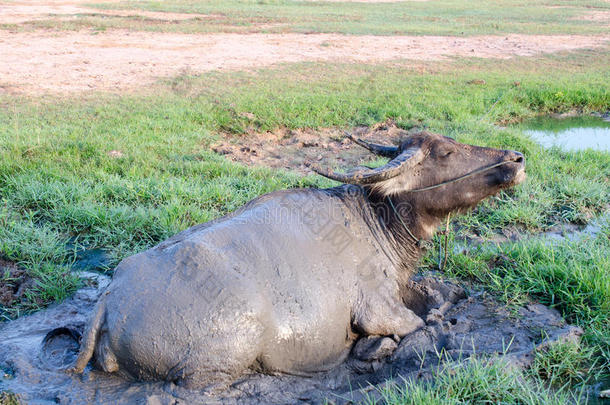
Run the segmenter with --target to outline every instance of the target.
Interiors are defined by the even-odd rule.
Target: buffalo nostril
[[[509,153],[510,158],[513,162],[520,163],[524,163],[524,157],[522,153],[515,151],[510,151],[510,155]]]

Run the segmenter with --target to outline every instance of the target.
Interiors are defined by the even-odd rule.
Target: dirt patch
[[[4,24],[18,24],[30,21],[53,19],[60,19],[75,18],[80,15],[93,15],[127,17],[140,17],[150,19],[166,21],[181,21],[193,19],[207,19],[216,17],[204,14],[177,13],[167,12],[156,12],[140,10],[111,10],[91,8],[70,4],[5,4],[0,6],[0,21]]]
[[[273,132],[257,133],[253,131],[240,136],[226,134],[219,143],[212,145],[212,150],[234,161],[252,166],[256,165],[294,170],[306,174],[311,174],[310,163],[314,163],[324,167],[351,168],[376,158],[373,155],[346,138],[344,131],[335,128],[318,130],[306,129],[289,130],[284,128]],[[370,127],[357,127],[350,131],[353,135],[369,142],[390,145],[395,145],[410,132],[397,127],[392,119]]]
[[[604,23],[610,22],[610,11],[606,10],[601,11],[590,11],[585,14],[577,16],[572,18],[574,20],[578,20],[595,22]]]
[[[388,3],[409,2],[422,2],[431,1],[429,0],[306,0],[304,1],[315,2],[342,2],[363,3]]]
[[[30,93],[136,89],[149,85],[160,78],[173,76],[185,71],[197,74],[213,70],[229,70],[252,69],[283,63],[314,61],[376,63],[393,60],[440,60],[451,56],[493,58],[509,58],[513,56],[532,56],[540,53],[566,51],[603,46],[610,36],[573,36],[565,35],[551,36],[523,35],[463,37],[421,36],[354,36],[334,34],[215,34],[203,35],[145,32],[131,32],[118,30],[102,33],[80,32],[18,32],[0,31],[0,85],[10,91],[24,91]]]
[[[6,260],[0,259],[0,305],[9,307],[18,302],[23,298],[26,291],[34,285],[34,280],[28,275],[26,270],[19,267],[15,264]]]
[[[192,404],[215,403],[232,404],[279,403],[324,403],[327,397],[335,403],[360,403],[365,395],[376,395],[376,388],[393,381],[399,382],[398,376],[420,380],[430,378],[439,361],[436,353],[444,353],[452,361],[464,361],[476,352],[477,356],[502,354],[514,366],[524,368],[531,363],[534,351],[555,340],[578,339],[582,331],[565,323],[556,311],[539,304],[532,304],[511,312],[483,293],[475,293],[468,297],[460,286],[432,277],[415,277],[405,297],[406,304],[426,320],[426,326],[402,339],[389,337],[368,337],[358,340],[346,362],[332,370],[307,377],[284,375],[267,375],[254,372],[239,379],[226,390],[221,392],[186,390],[171,383],[155,382],[144,383],[129,381],[118,375],[87,369],[83,377],[67,373],[60,369],[73,363],[77,350],[76,337],[84,326],[98,298],[110,280],[106,276],[92,275],[98,282],[77,292],[73,298],[43,311],[5,324],[0,330],[0,369],[11,370],[10,377],[3,380],[3,385],[27,402],[82,403],[163,403]],[[50,339],[43,340],[50,330],[67,326],[76,333],[57,333]]]

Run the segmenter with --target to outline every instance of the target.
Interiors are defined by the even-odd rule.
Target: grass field
[[[449,255],[447,276],[473,281],[496,295],[510,306],[533,300],[556,307],[569,320],[586,330],[581,346],[559,345],[541,354],[527,375],[476,359],[460,370],[441,369],[434,384],[409,383],[383,393],[390,403],[564,403],[584,401],[583,386],[610,374],[610,227],[606,224],[598,235],[570,243],[548,244],[535,235],[561,223],[585,224],[610,211],[610,154],[596,151],[570,152],[539,147],[515,123],[541,114],[607,112],[610,108],[610,48],[505,60],[457,58],[440,62],[399,62],[373,65],[302,63],[245,72],[218,72],[161,79],[154,87],[126,94],[26,95],[0,94],[0,258],[20,264],[34,281],[21,300],[0,308],[0,315],[5,321],[67,297],[79,286],[78,275],[70,270],[79,249],[103,248],[111,258],[109,270],[124,257],[143,250],[188,227],[228,213],[260,194],[283,188],[334,185],[328,180],[287,171],[240,165],[212,152],[209,145],[224,136],[289,128],[348,128],[393,120],[402,128],[422,127],[475,144],[520,150],[526,155],[528,180],[516,189],[490,199],[472,213],[454,221],[452,238],[469,233],[489,237],[507,226],[533,236],[515,244],[479,248]],[[46,26],[61,30],[83,27],[144,29],[195,32],[239,30],[251,31],[338,32],[353,34],[475,35],[493,33],[598,34],[608,26],[570,18],[589,9],[610,10],[610,2],[588,0],[586,9],[581,1],[555,1],[563,9],[507,0],[489,2],[475,11],[465,2],[452,1],[374,4],[306,3],[271,1],[223,1],[121,2],[111,7],[222,15],[217,25],[188,20],[174,25],[150,23],[136,18],[105,19],[85,15],[67,23],[52,20],[23,24],[18,29],[36,29]],[[422,266],[434,266],[432,252]],[[480,393],[467,390],[471,386],[485,387]],[[279,26],[261,28],[261,23]]]
[[[7,24],[7,28],[32,29],[36,28],[69,29],[91,28],[97,30],[124,28],[135,30],[196,33],[201,32],[334,32],[359,35],[365,34],[384,35],[451,35],[462,36],[515,33],[532,34],[599,34],[607,32],[607,21],[584,19],[578,17],[597,12],[610,12],[610,4],[603,0],[596,0],[584,2],[576,0],[560,0],[552,2],[525,2],[517,0],[501,0],[487,3],[482,7],[473,7],[470,3],[457,0],[422,1],[403,3],[378,3],[316,2],[285,0],[214,0],[210,1],[176,0],[167,2],[138,0],[98,4],[92,1],[91,7],[134,10],[161,11],[203,14],[192,19],[168,22],[138,16],[136,12],[131,16],[118,16],[112,17],[96,14],[94,10],[80,14],[78,18],[60,22],[52,18],[18,26]]]

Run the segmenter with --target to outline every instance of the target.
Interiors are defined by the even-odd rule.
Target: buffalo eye
[[[456,148],[453,145],[449,144],[441,144],[436,147],[434,151],[434,156],[435,156],[440,159],[443,159],[448,157],[455,152],[456,152]]]
[[[448,157],[455,152],[454,151],[453,149],[447,149],[443,148],[437,152],[437,155],[438,157],[443,159]]]

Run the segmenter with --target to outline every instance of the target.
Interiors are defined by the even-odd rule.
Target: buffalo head
[[[416,207],[435,217],[441,217],[453,212],[463,211],[473,207],[483,199],[501,190],[518,184],[525,179],[525,160],[523,155],[519,152],[462,144],[448,137],[424,131],[410,136],[397,147],[372,144],[349,136],[351,140],[377,155],[392,158],[389,162],[381,167],[373,169],[362,169],[346,174],[315,168],[318,173],[331,179],[345,183],[360,185],[373,194],[402,201],[407,200]]]

